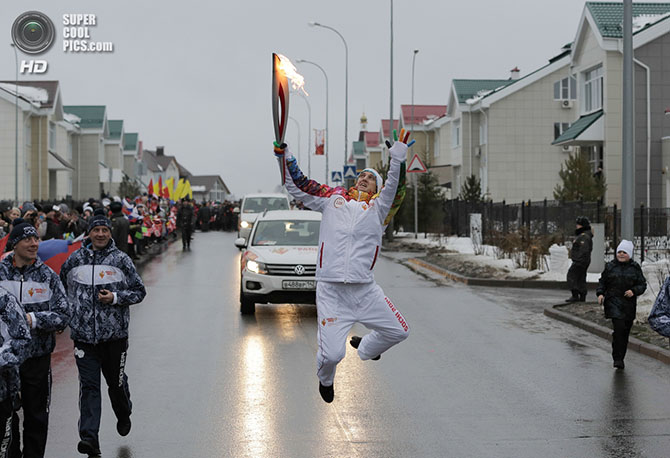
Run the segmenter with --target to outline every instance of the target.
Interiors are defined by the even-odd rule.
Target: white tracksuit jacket
[[[291,195],[312,210],[322,212],[316,273],[317,285],[317,308],[319,327],[318,332],[317,373],[321,383],[327,387],[333,384],[336,366],[346,353],[346,339],[349,331],[355,322],[361,323],[373,331],[364,336],[358,348],[358,355],[364,360],[374,358],[406,338],[409,333],[409,328],[404,318],[374,281],[373,271],[380,250],[386,218],[393,204],[401,177],[404,181],[404,161],[392,158],[386,182],[380,193],[367,201],[362,199],[357,191],[351,192],[342,187],[331,188],[304,177],[292,155],[287,150],[285,170],[286,174],[285,185]],[[398,148],[403,150],[395,156],[406,157],[407,146],[399,144]]]

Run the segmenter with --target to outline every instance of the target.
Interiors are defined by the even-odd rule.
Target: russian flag
[[[129,199],[123,199],[123,204],[122,211],[124,215],[128,216],[133,212],[134,208],[134,206],[127,200]]]
[[[40,260],[52,269],[55,273],[60,274],[60,271],[63,264],[72,253],[80,248],[84,237],[83,233],[73,241],[54,239],[40,242],[37,253]]]

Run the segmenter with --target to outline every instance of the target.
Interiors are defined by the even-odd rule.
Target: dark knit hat
[[[110,210],[114,213],[121,212],[123,207],[123,204],[120,202],[114,201],[110,203]]]
[[[21,218],[17,218],[12,222],[13,228],[9,235],[8,241],[8,245],[13,246],[20,241],[26,238],[31,237],[35,237],[39,238],[36,228],[30,224],[26,222]]]
[[[87,234],[95,227],[99,226],[103,226],[107,227],[111,232],[112,226],[111,221],[107,218],[105,209],[100,208],[95,210],[94,214],[89,221]]]

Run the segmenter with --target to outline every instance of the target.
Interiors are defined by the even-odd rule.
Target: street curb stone
[[[535,280],[507,280],[487,279],[467,277],[461,275],[447,270],[426,261],[414,258],[410,258],[406,262],[410,263],[444,276],[452,280],[473,286],[503,287],[522,288],[553,289],[568,289],[567,282],[563,281]],[[598,283],[587,283],[588,289],[596,289]]]
[[[556,309],[557,305],[545,309],[544,314],[549,317],[572,325],[603,338],[611,342],[612,333],[611,329],[599,325]],[[650,357],[669,365],[670,365],[670,351],[656,346],[640,340],[634,337],[629,337],[628,349],[632,350]]]

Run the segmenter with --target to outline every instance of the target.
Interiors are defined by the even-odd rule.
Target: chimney
[[[156,149],[156,155],[159,156],[164,156],[164,146],[157,146]]]
[[[520,76],[520,71],[517,66],[510,71],[511,73],[510,79],[513,80],[518,80]]]

